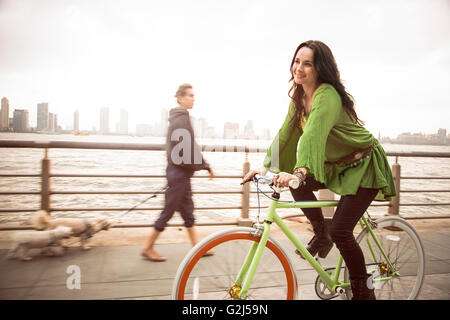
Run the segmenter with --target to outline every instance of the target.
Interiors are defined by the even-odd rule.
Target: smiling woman
[[[346,92],[345,88],[340,79],[340,73],[333,55],[329,47],[319,41],[314,41],[310,40],[303,43],[298,47],[290,66],[292,76],[290,80],[293,84],[289,92],[289,96],[295,103],[296,110],[295,119],[300,120],[304,113],[308,114],[311,108],[313,94],[317,86],[314,86],[318,83],[329,83],[335,88],[341,98],[344,109],[352,119],[362,125],[363,123],[358,117],[354,108],[354,103],[353,98],[350,94]]]
[[[290,66],[292,86],[289,93],[292,100],[285,120],[282,126],[269,149],[261,169],[249,171],[243,181],[248,180],[257,173],[263,174],[269,169],[279,173],[273,180],[274,184],[280,187],[289,187],[292,180],[299,182],[300,187],[290,190],[295,201],[315,201],[316,197],[313,192],[319,189],[328,189],[341,196],[329,231],[320,208],[302,209],[305,215],[311,222],[315,235],[305,248],[314,256],[325,258],[335,242],[343,257],[350,274],[353,297],[357,299],[375,299],[373,291],[366,286],[367,275],[363,253],[353,235],[353,230],[358,221],[373,200],[390,200],[396,193],[391,170],[385,153],[382,147],[369,131],[364,128],[356,113],[352,96],[347,93],[341,81],[336,62],[329,47],[320,41],[310,40],[298,45]]]

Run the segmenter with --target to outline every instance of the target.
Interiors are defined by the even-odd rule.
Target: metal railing
[[[392,199],[388,212],[391,214],[400,214],[400,206],[449,206],[450,203],[446,202],[434,203],[401,203],[400,198],[402,193],[450,193],[450,189],[421,189],[403,190],[401,187],[401,180],[450,180],[450,177],[442,176],[443,177],[421,176],[401,176],[401,167],[398,161],[399,157],[417,157],[440,158],[450,158],[450,153],[446,152],[442,152],[438,153],[434,152],[397,152],[393,153],[387,152],[387,156],[395,156],[395,162],[392,166],[392,171],[398,195]],[[426,216],[421,215],[417,217],[405,217],[409,219],[420,218],[450,218],[450,215]]]
[[[91,174],[51,173],[51,161],[48,157],[48,149],[60,148],[65,149],[128,150],[165,151],[165,145],[161,144],[108,143],[59,141],[34,141],[0,140],[0,148],[32,148],[45,149],[40,174],[12,174],[0,173],[0,178],[23,178],[32,177],[41,179],[41,191],[8,191],[0,192],[0,196],[13,195],[40,195],[40,208],[18,208],[0,209],[0,213],[32,212],[41,209],[49,211],[124,211],[128,209],[119,207],[109,208],[92,207],[88,208],[54,208],[51,204],[51,195],[68,195],[72,194],[87,195],[101,194],[106,195],[112,194],[125,195],[150,194],[146,191],[71,191],[51,190],[51,179],[56,178],[138,178],[142,179],[165,178],[165,175],[156,175],[104,174]],[[389,203],[375,204],[371,206],[387,206],[389,214],[400,214],[400,206],[435,206],[450,205],[450,203],[400,203],[400,194],[404,192],[431,192],[435,193],[450,192],[450,190],[401,190],[401,179],[450,179],[450,177],[418,177],[401,176],[400,164],[398,162],[398,157],[419,157],[450,158],[450,153],[410,152],[388,152],[386,156],[392,156],[396,158],[392,167],[396,188],[401,191]],[[250,194],[255,192],[250,190],[250,185],[246,184],[238,191],[221,190],[209,191],[195,191],[194,194],[241,194],[241,206],[213,207],[196,207],[195,210],[213,210],[236,209],[241,210],[240,218],[235,221],[227,221],[199,223],[196,225],[228,225],[233,224],[246,225],[250,224],[249,211],[258,207],[250,206]],[[242,175],[217,175],[216,179],[241,179],[243,175],[251,169],[248,159],[248,153],[256,152],[267,153],[267,148],[254,148],[246,146],[236,146],[208,145],[201,148],[205,152],[245,152]],[[152,224],[122,224],[115,227],[143,227],[152,226]],[[24,226],[0,226],[0,230],[25,229],[31,228]],[[162,210],[162,207],[139,207],[138,210]],[[209,178],[207,176],[201,176],[193,175],[195,179]],[[169,226],[179,226],[182,224],[169,224]],[[439,215],[438,218],[446,218],[450,217]],[[434,218],[434,216],[421,217],[419,218]],[[156,192],[157,195],[164,192]]]

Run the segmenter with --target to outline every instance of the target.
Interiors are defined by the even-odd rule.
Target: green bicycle
[[[213,300],[228,299],[297,299],[298,289],[296,270],[289,256],[277,240],[270,236],[272,224],[276,224],[318,275],[315,282],[315,293],[322,299],[329,299],[340,296],[344,299],[352,299],[348,270],[344,264],[343,258],[339,255],[335,267],[323,269],[318,259],[314,258],[276,212],[276,208],[309,208],[336,207],[339,201],[279,201],[279,189],[272,196],[268,212],[263,223],[259,223],[259,216],[252,228],[244,227],[237,227],[217,232],[205,238],[189,251],[180,265],[175,278],[171,298],[180,300],[187,299]],[[416,299],[420,293],[425,275],[425,257],[422,242],[415,228],[402,218],[392,216],[380,218],[374,222],[368,214],[360,219],[361,232],[356,238],[365,256],[367,271],[371,276],[368,284],[373,286],[377,299]],[[264,177],[255,176],[253,179],[260,193],[259,184],[272,181]],[[204,254],[212,249],[214,256],[201,259]]]

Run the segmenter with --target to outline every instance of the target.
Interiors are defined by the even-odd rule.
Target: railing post
[[[41,180],[41,210],[44,210],[50,213],[50,159],[48,159],[48,150],[46,147],[45,150],[44,158],[42,159]]]
[[[400,199],[400,193],[401,167],[399,163],[398,162],[398,157],[396,157],[396,161],[392,166],[392,172],[394,180],[395,188],[396,188],[397,196],[393,197],[392,198],[389,204],[389,206],[388,213],[394,215],[399,215]]]
[[[241,215],[237,222],[238,225],[243,226],[252,226],[252,222],[249,218],[250,195],[250,183],[247,183],[242,186],[242,192],[241,211]],[[243,176],[245,176],[250,170],[250,164],[248,160],[248,154],[246,151],[245,156],[245,161],[243,165]]]

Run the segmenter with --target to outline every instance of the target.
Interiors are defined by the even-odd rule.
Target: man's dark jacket
[[[195,141],[194,136],[194,132],[191,123],[188,110],[180,107],[170,109],[169,116],[169,124],[166,142],[167,159],[169,164],[182,168],[189,176],[193,175],[194,171],[205,170],[210,171],[210,166],[204,159],[200,148]]]

